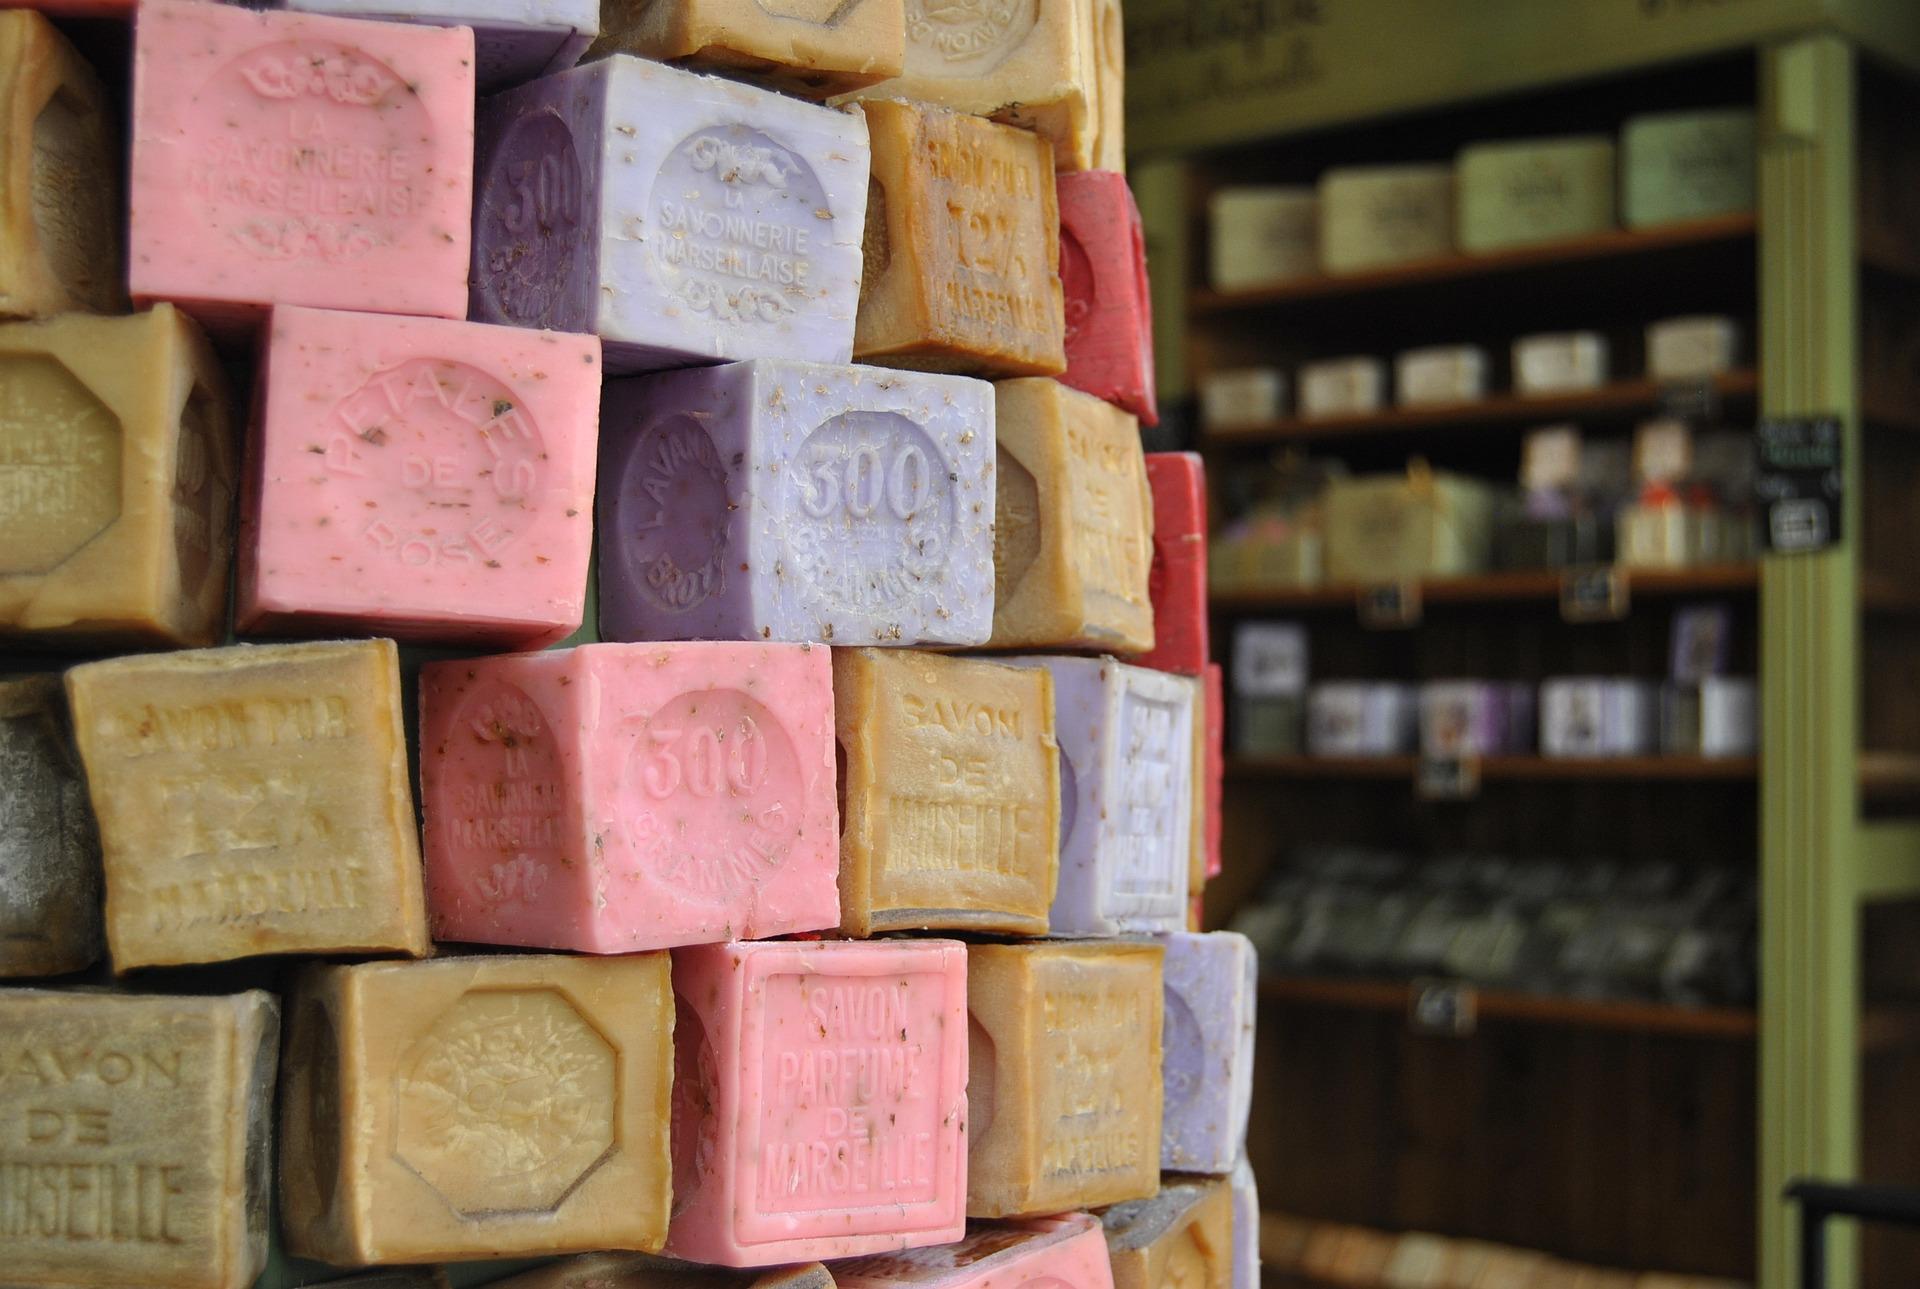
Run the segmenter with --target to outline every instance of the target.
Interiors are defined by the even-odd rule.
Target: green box
[[[1467,252],[1491,252],[1515,246],[1575,238],[1610,229],[1615,225],[1615,149],[1612,139],[1604,136],[1572,136],[1559,138],[1480,144],[1462,149],[1456,160],[1458,244]]]
[[[1756,198],[1756,132],[1754,111],[1746,109],[1646,114],[1629,119],[1622,130],[1622,205],[1625,225],[1636,228],[1754,210]]]

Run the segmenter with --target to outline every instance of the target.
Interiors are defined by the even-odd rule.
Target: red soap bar
[[[1205,876],[1210,879],[1222,871],[1221,841],[1224,776],[1224,693],[1223,670],[1220,664],[1208,661],[1203,673],[1205,737],[1205,789],[1204,798],[1205,820]]]
[[[1209,658],[1207,595],[1207,508],[1202,459],[1195,453],[1147,453],[1145,458],[1153,508],[1153,553],[1149,583],[1154,622],[1155,648],[1127,660],[1133,664],[1190,676],[1200,676]]]
[[[1149,426],[1158,424],[1153,363],[1151,309],[1141,219],[1123,175],[1113,171],[1084,171],[1057,175],[1061,243],[1059,272],[1064,287],[1067,369],[1060,381],[1125,409]]]

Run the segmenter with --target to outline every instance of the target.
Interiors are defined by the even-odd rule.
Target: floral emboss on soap
[[[458,846],[472,853],[492,853],[491,863],[474,863],[466,871],[474,895],[489,909],[510,905],[535,906],[544,894],[555,865],[567,861],[566,796],[558,748],[540,708],[523,690],[506,681],[481,682],[467,695],[454,722],[454,738],[468,744],[472,757],[446,760],[448,824]]]
[[[112,413],[59,360],[45,356],[16,356],[0,360],[0,536],[0,575],[43,574],[54,570],[115,521],[121,512],[121,426]]]
[[[729,551],[727,517],[730,511],[726,471],[707,432],[689,415],[675,415],[656,422],[645,430],[617,487],[626,504],[621,508],[618,556],[633,571],[631,585],[662,610],[675,611],[693,608],[725,589]]]
[[[589,330],[588,320],[571,293],[560,288],[571,279],[577,258],[583,253],[582,219],[584,198],[582,169],[570,127],[557,110],[547,108],[513,121],[497,146],[487,175],[481,177],[475,231],[478,244],[476,260],[486,268],[478,283],[490,306],[515,325],[574,331]]]
[[[909,73],[947,77],[977,77],[995,69],[1026,39],[1037,21],[1039,0],[906,0],[907,69]]]

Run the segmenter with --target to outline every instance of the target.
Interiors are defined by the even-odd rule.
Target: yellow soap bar
[[[120,234],[120,150],[99,79],[63,36],[39,13],[25,9],[0,10],[0,103],[4,103],[4,131],[0,133],[0,317],[37,317],[68,311],[114,312],[126,308]]]
[[[833,680],[836,732],[845,764],[840,879],[841,927],[851,936],[906,929],[950,929],[1044,935],[1057,875],[1060,801],[1051,676],[1043,670],[900,649],[834,650]]]
[[[1059,217],[1050,149],[1045,140],[1020,130],[936,108],[896,101],[864,102],[872,153],[862,279],[853,351],[856,361],[974,375],[1052,375],[1065,371],[1064,296],[1059,270]]]
[[[32,636],[35,643],[202,644],[215,641],[224,630],[237,450],[225,379],[199,328],[168,304],[141,315],[113,319],[73,314],[38,322],[0,325],[0,638]]]
[[[968,1216],[974,1218],[1056,1213],[1153,1195],[1158,1187],[1162,1112],[1162,947],[1146,941],[1050,941],[1015,945],[971,945],[968,952],[969,1074]]]
[[[619,52],[753,80],[790,94],[815,99],[843,94],[901,74],[904,66],[905,40],[903,0],[604,0],[601,6],[601,33],[587,57]]]
[[[1147,651],[1155,645],[1149,579],[1151,561],[1152,507],[1136,418],[1098,399],[1049,379],[1019,379],[996,384],[996,439],[995,605],[991,647],[1091,649],[1130,653]]]
[[[1232,1282],[1231,1191],[1225,1179],[1173,1181],[1152,1197],[1110,1207],[1101,1215],[1107,1238],[1114,1289],[1229,1289]],[[1342,1283],[1373,1283],[1369,1280],[1356,1279]]]
[[[247,646],[122,658],[77,666],[66,677],[73,718],[102,838],[107,902],[107,938],[116,970],[289,953],[425,953],[429,948],[416,826],[401,715],[397,652],[391,640]]]
[[[206,997],[112,995],[104,992],[0,989],[0,1253],[4,1283],[121,1289],[245,1289],[265,1266],[271,1165],[270,1132],[278,1042],[278,1010],[272,996],[262,992]]]
[[[292,1253],[340,1265],[407,1263],[619,1249],[655,1251],[665,1242],[671,1178],[668,1129],[674,1012],[665,952],[619,956],[503,955],[309,968],[290,1002],[287,1065],[280,1105],[282,1227]]]
[[[832,1274],[819,1262],[782,1267],[740,1269],[691,1263],[643,1254],[593,1253],[570,1258],[490,1284],[489,1289],[836,1289]]]

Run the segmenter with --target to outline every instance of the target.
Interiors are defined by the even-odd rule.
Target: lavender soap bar
[[[1240,933],[1223,931],[1204,934],[1180,933],[1165,936],[1162,1147],[1161,1168],[1167,1171],[1230,1174],[1243,1151],[1251,1099],[1258,960],[1251,942]]]
[[[598,501],[600,622],[604,639],[624,641],[708,639],[828,642],[835,645],[985,644],[993,622],[994,390],[983,380],[876,368],[763,359],[610,383],[604,393]]]
[[[279,7],[302,12],[442,26],[469,26],[475,31],[477,88],[487,93],[546,73],[574,67],[599,32],[598,0],[283,0]]]
[[[860,279],[870,153],[864,117],[624,55],[616,55],[488,98],[478,112],[471,318],[482,321],[600,335],[608,372],[627,373],[759,357],[842,363],[850,360]]]

